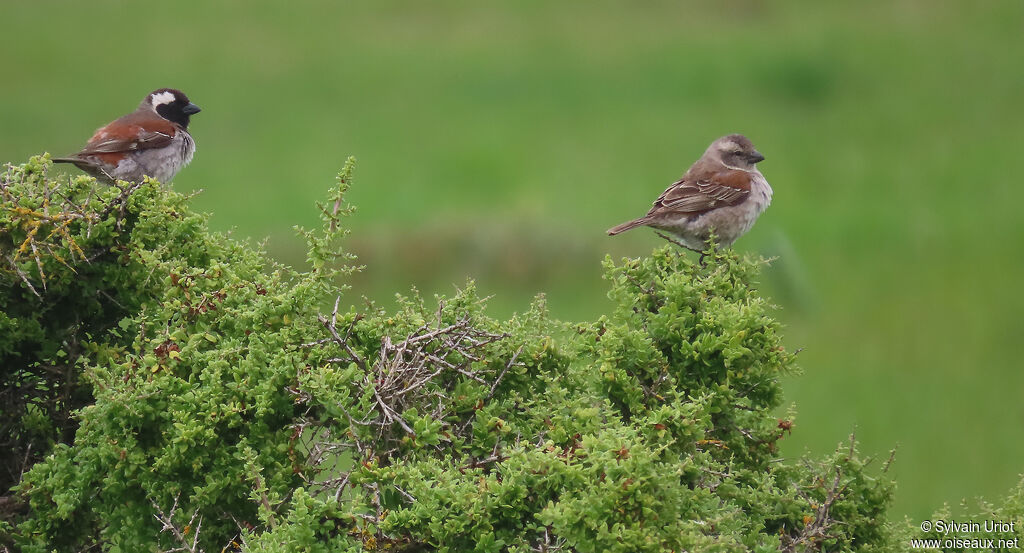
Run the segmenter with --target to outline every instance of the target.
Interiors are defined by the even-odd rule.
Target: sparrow
[[[192,160],[195,150],[195,142],[187,130],[191,116],[201,111],[198,106],[190,102],[187,96],[179,90],[162,88],[149,93],[135,111],[121,117],[98,129],[82,150],[70,156],[55,159],[52,161],[71,163],[98,179],[112,183],[118,180],[140,182],[147,175],[161,182],[168,182],[187,164]]]
[[[755,165],[765,159],[748,138],[739,134],[731,134],[715,140],[679,180],[670,185],[658,198],[645,216],[618,225],[608,230],[608,235],[616,235],[639,226],[647,226],[668,232],[679,238],[677,244],[698,252],[705,249],[707,241],[713,234],[719,247],[728,247],[749,230],[771,201],[773,190]]]

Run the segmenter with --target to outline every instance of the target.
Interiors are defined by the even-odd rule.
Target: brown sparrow
[[[140,182],[146,175],[162,182],[169,182],[178,171],[191,161],[196,145],[187,130],[191,116],[199,112],[201,108],[190,102],[184,93],[174,89],[162,88],[148,94],[135,111],[119,118],[96,131],[85,147],[77,153],[64,158],[54,158],[55,162],[72,163],[80,169],[99,179],[113,183],[117,180]]]
[[[774,191],[755,165],[765,157],[755,149],[750,140],[743,135],[731,134],[714,141],[699,160],[688,169],[681,179],[669,186],[659,197],[645,216],[616,226],[607,231],[609,235],[615,235],[639,226],[648,226],[671,233],[680,239],[680,245],[696,251],[704,251],[707,241],[713,233],[719,246],[728,247],[750,229],[758,217],[769,205]]]

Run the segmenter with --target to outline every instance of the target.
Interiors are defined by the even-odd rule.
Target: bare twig
[[[508,371],[515,363],[522,351],[524,346],[520,346],[495,380],[491,387],[486,399],[491,399],[494,395],[498,386]]]
[[[842,470],[838,465],[831,469],[834,473],[830,483],[825,490],[825,498],[819,502],[807,494],[805,490],[794,484],[797,494],[806,501],[813,508],[813,517],[805,517],[805,524],[795,536],[783,533],[782,538],[782,551],[789,553],[808,550],[818,550],[823,542],[835,536],[831,530],[836,526],[844,523],[831,517],[831,511],[836,501],[840,499],[846,491],[848,486],[842,483]],[[851,459],[854,453],[855,439],[851,434],[848,453]],[[821,486],[825,486],[823,477],[817,479]]]
[[[161,523],[161,533],[170,532],[180,546],[161,553],[176,553],[180,552],[197,553],[202,553],[202,549],[198,546],[198,542],[203,518],[201,517],[197,508],[192,514],[188,523],[180,528],[173,520],[178,507],[179,496],[175,497],[173,504],[169,512],[165,513],[156,501],[151,498],[151,503],[156,510],[155,518]]]
[[[368,352],[364,341],[357,339],[360,314],[339,329],[338,298],[331,312],[318,318],[328,337],[303,344],[304,348],[328,348],[323,363],[345,365],[354,363],[362,372],[350,397],[369,398],[369,404],[360,404],[358,415],[350,413],[356,404],[333,405],[345,418],[340,430],[344,438],[329,424],[314,419],[296,429],[297,436],[309,433],[307,466],[331,476],[316,485],[317,492],[340,502],[345,500],[347,490],[361,494],[372,508],[371,512],[356,514],[376,529],[371,533],[379,546],[390,540],[380,529],[385,510],[381,504],[381,495],[387,486],[409,503],[416,503],[415,495],[397,485],[377,482],[352,483],[349,472],[337,471],[337,458],[350,455],[354,463],[373,463],[384,465],[395,461],[391,458],[408,448],[408,437],[418,438],[406,413],[413,409],[432,417],[442,425],[442,433],[449,438],[466,432],[476,415],[476,410],[453,417],[450,396],[460,382],[472,381],[483,386],[483,402],[493,397],[509,370],[519,362],[524,347],[519,347],[507,361],[499,365],[487,362],[489,346],[509,336],[480,329],[468,314],[446,324],[447,314],[443,305],[423,324],[401,337],[383,336],[376,351]],[[503,443],[497,442],[490,456],[470,461],[463,468],[484,467],[507,459],[500,451]],[[301,401],[311,401],[311,394],[302,390],[301,380],[295,391]],[[310,432],[310,428],[322,428],[323,432]],[[373,437],[367,440],[368,429]]]

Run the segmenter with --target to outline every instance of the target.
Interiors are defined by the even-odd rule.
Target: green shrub
[[[353,269],[339,243],[353,163],[347,164],[323,212],[323,229],[302,232],[310,247],[308,272],[275,264],[256,246],[207,230],[205,217],[190,210],[187,198],[154,182],[106,188],[89,178],[50,179],[46,156],[7,170],[0,185],[0,355],[5,383],[3,439],[12,447],[8,462],[29,458],[23,479],[20,469],[8,476],[21,506],[3,515],[7,544],[25,551],[356,551],[811,551],[895,550],[904,535],[883,522],[894,485],[869,471],[851,441],[822,461],[779,459],[776,446],[792,429],[792,420],[778,418],[780,376],[793,369],[793,355],[782,348],[778,326],[754,285],[762,261],[713,250],[705,266],[666,246],[641,259],[604,263],[616,311],[592,323],[570,324],[551,320],[540,297],[526,312],[501,322],[488,316],[471,283],[453,296],[426,301],[414,291],[390,311],[374,305],[343,308],[341,279]]]
[[[5,426],[13,428],[14,453],[48,454],[26,474],[20,490],[30,512],[16,532],[25,550],[81,550],[98,543],[124,551],[149,550],[174,538],[162,532],[153,512],[201,512],[204,546],[238,534],[238,525],[257,520],[259,503],[251,500],[252,491],[282,496],[303,482],[291,429],[300,410],[289,391],[307,354],[298,344],[319,330],[315,314],[338,269],[326,268],[333,241],[344,233],[336,227],[325,235],[308,234],[315,269],[303,274],[271,263],[257,247],[207,231],[205,218],[187,208],[187,198],[152,182],[107,188],[86,177],[55,181],[46,177],[49,159],[38,157],[25,166],[8,168],[2,182],[2,306],[4,331],[0,340],[4,381],[28,383],[4,406]],[[77,408],[70,440],[64,412],[70,407]],[[77,402],[68,406],[65,388]]]

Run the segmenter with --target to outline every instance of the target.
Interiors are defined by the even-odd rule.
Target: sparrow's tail
[[[77,161],[82,161],[75,158],[66,157],[64,158],[52,158],[51,160],[55,163],[73,163]]]
[[[646,225],[650,220],[646,217],[642,217],[637,219],[623,223],[607,230],[607,235],[612,236],[630,230],[636,227]]]

